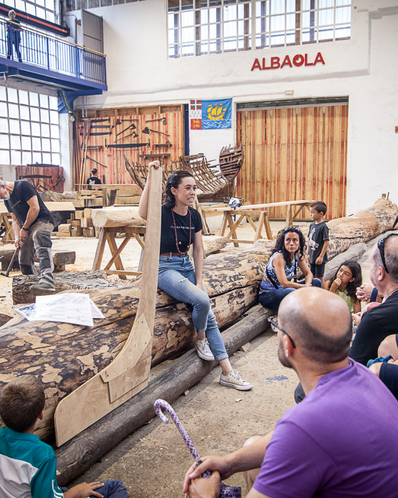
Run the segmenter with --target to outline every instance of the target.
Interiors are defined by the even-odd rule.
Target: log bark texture
[[[112,207],[114,206],[105,208],[93,210],[92,215],[93,223],[95,227],[112,227],[135,226],[145,226],[147,222],[138,215],[138,207]]]
[[[156,399],[161,398],[172,404],[185,390],[196,384],[216,366],[217,362],[204,362],[198,358],[195,352],[191,351],[185,355],[172,367],[152,381],[145,389],[102,419],[56,450],[58,473],[57,477],[59,485],[63,486],[67,484],[90,467],[103,455],[127,436],[150,420],[155,414],[153,404]],[[267,318],[272,314],[259,305],[254,308],[241,320],[222,333],[227,352],[231,355],[247,342],[266,330],[268,326]]]
[[[372,207],[354,214],[352,216],[335,219],[327,223],[330,231],[329,258],[333,257],[348,249],[352,245],[363,242],[367,242],[388,230],[392,229],[393,224],[398,214],[398,209],[396,205],[388,200],[380,199]]]

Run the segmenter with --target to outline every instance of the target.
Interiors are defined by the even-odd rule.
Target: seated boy
[[[33,375],[24,375],[10,381],[2,390],[0,401],[0,415],[6,427],[0,429],[0,495],[8,497],[56,498],[86,498],[92,496],[100,498],[128,498],[127,490],[121,482],[116,480],[110,480],[105,482],[81,483],[70,489],[58,487],[56,475],[56,457],[53,449],[33,434],[38,419],[42,420],[45,403],[45,397],[42,383]]]

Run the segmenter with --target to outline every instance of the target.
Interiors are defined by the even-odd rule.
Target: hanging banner
[[[221,99],[217,100],[202,100],[202,129],[218,129],[231,128],[232,106],[232,99]]]
[[[190,121],[191,125],[190,128],[194,130],[201,129],[202,129],[202,101],[200,100],[190,100]]]
[[[218,129],[231,128],[232,108],[232,99],[219,99],[215,100],[190,100],[190,113],[191,129]]]

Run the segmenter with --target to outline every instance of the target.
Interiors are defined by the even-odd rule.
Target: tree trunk
[[[138,207],[106,207],[108,208],[97,209],[92,211],[92,216],[94,227],[112,227],[135,226],[146,226],[146,221],[138,216]]]

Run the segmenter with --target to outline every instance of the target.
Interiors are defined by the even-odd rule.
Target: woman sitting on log
[[[198,211],[192,208],[195,198],[196,187],[195,180],[188,171],[176,171],[168,179],[165,191],[165,202],[162,207],[161,239],[160,248],[158,286],[162,290],[176,299],[193,306],[192,321],[197,334],[197,339],[195,347],[200,358],[207,361],[219,360],[222,370],[219,384],[241,390],[250,390],[253,386],[242,379],[237,371],[233,370],[212,310],[210,305],[210,301],[202,282],[203,263],[204,259],[202,240],[202,222]],[[160,161],[154,161],[148,164],[148,176],[144,191],[141,196],[139,207],[139,214],[143,219],[147,219],[149,186],[151,181],[151,168],[159,169]],[[192,243],[194,267],[188,255],[189,248]]]
[[[283,298],[288,294],[297,289],[308,286],[314,286],[321,287],[321,281],[313,276],[307,264],[304,259],[305,241],[302,232],[297,227],[287,227],[279,234],[272,254],[267,264],[263,278],[260,285],[259,300],[262,306],[273,310],[277,310]],[[297,269],[300,268],[304,276],[303,280],[297,282]]]

